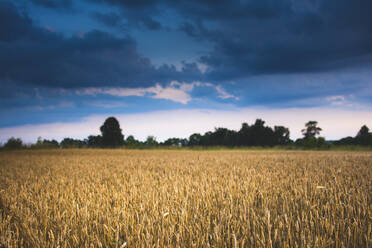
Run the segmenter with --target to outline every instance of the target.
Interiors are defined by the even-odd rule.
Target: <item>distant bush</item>
[[[25,147],[23,144],[22,140],[20,138],[16,138],[12,137],[4,144],[3,148],[6,149],[21,149]]]
[[[41,137],[39,137],[36,143],[37,144],[32,144],[30,148],[35,149],[52,149],[59,148],[59,144],[58,141],[54,140],[46,140],[45,138],[43,141]]]
[[[321,137],[315,138],[317,137],[307,137],[309,138],[298,139],[295,141],[295,145],[306,149],[312,149],[316,148],[321,149],[328,149],[330,148],[330,144],[326,142],[325,138]]]
[[[68,138],[64,138],[61,142],[60,144],[61,148],[81,148],[86,147],[86,143],[83,141],[76,139]]]

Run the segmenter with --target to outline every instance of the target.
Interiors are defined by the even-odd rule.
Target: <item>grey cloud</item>
[[[0,16],[4,16],[12,21],[1,25],[5,26],[4,30],[12,30],[12,32],[1,32],[0,53],[0,79],[2,84],[9,82],[20,82],[49,87],[111,86],[119,85],[129,87],[141,85],[150,85],[156,82],[165,82],[198,76],[194,65],[185,63],[185,70],[178,72],[174,66],[164,65],[159,68],[155,68],[149,59],[138,53],[135,40],[129,36],[119,38],[105,32],[94,30],[87,33],[82,37],[67,37],[35,26],[27,15],[19,13],[12,4],[1,4],[0,9]],[[187,75],[193,69],[193,75]]]
[[[117,7],[129,15],[135,13],[137,21],[144,17],[154,19],[159,15],[162,9],[169,9],[177,13],[181,17],[179,21],[179,29],[195,39],[210,41],[214,47],[210,53],[201,57],[199,61],[206,64],[212,69],[209,75],[210,79],[221,79],[232,80],[257,74],[266,74],[327,71],[365,63],[366,55],[372,54],[372,16],[369,11],[372,7],[372,2],[367,0],[331,0],[327,1],[317,0],[282,1],[272,0],[198,0],[178,1],[162,0],[140,1],[135,3],[131,1],[105,0],[98,1]]]
[[[71,10],[73,6],[73,0],[29,0],[34,4],[48,8],[55,9],[67,9]]]

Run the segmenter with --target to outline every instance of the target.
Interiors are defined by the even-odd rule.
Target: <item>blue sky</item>
[[[20,137],[27,142],[33,142],[39,137],[60,140],[64,137],[84,138],[91,134],[98,134],[100,126],[106,117],[115,116],[119,119],[124,133],[143,140],[148,135],[155,135],[159,141],[171,137],[187,137],[195,132],[204,132],[220,126],[238,129],[243,121],[251,123],[257,118],[263,118],[270,125],[283,125],[290,128],[292,138],[301,137],[300,131],[307,120],[317,120],[323,129],[322,135],[329,139],[336,139],[350,135],[354,136],[362,125],[372,126],[372,32],[371,2],[364,0],[348,1],[292,0],[201,1],[135,0],[0,0],[0,143],[12,136]]]

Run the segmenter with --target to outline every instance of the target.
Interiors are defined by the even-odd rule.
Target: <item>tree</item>
[[[126,142],[126,146],[133,147],[138,147],[142,145],[143,144],[139,141],[135,139],[133,135],[129,135],[127,138],[125,144]]]
[[[310,121],[305,124],[305,126],[306,128],[301,130],[302,134],[304,135],[305,139],[307,139],[311,137],[316,137],[316,135],[319,135],[322,130],[320,127],[317,127],[318,122],[316,121]]]
[[[145,145],[148,146],[157,146],[158,144],[158,142],[157,142],[155,137],[153,136],[148,136],[145,142]]]
[[[42,143],[42,147],[45,148],[59,148],[59,144],[58,141],[54,140],[55,139],[51,140],[48,140],[44,139]]]
[[[266,146],[283,145],[288,144],[292,141],[289,138],[289,129],[282,126],[276,126],[275,129],[265,125],[265,121],[261,119],[257,119],[254,124],[250,126],[246,123],[242,123],[241,129],[238,131],[232,130],[225,128],[220,127],[215,129],[212,133],[212,131],[207,132],[203,135],[196,133],[192,134],[189,138],[188,145],[191,146],[227,146],[231,147],[238,146]]]
[[[334,144],[339,145],[355,145],[355,139],[353,137],[349,136],[347,137],[342,138],[339,140],[334,142]]]
[[[171,146],[180,146],[178,147],[186,146],[188,143],[187,139],[177,138],[170,138],[166,140],[160,145]]]
[[[251,134],[250,130],[251,130],[249,125],[247,124],[249,123],[242,123],[242,127],[241,128],[238,132],[238,145],[243,146],[251,145],[250,144],[250,138]]]
[[[283,126],[276,126],[274,127],[275,145],[285,145],[290,143],[290,139],[289,136],[290,134],[289,129]]]
[[[237,136],[235,131],[227,129],[228,128],[215,128],[215,131],[210,134],[210,145],[219,146],[219,145],[226,146],[234,146],[236,143],[236,136]]]
[[[90,135],[86,141],[86,142],[88,146],[88,147],[97,148],[102,146],[102,137],[101,135],[93,136],[95,135]]]
[[[369,128],[365,125],[363,125],[359,131],[357,135],[357,137],[364,137],[369,135]]]
[[[22,140],[20,138],[16,138],[12,137],[4,144],[4,148],[9,149],[22,149],[24,147],[23,144]]]
[[[42,137],[38,137],[37,142],[35,144],[31,145],[31,148],[38,149],[44,149],[59,148],[59,144],[58,141],[54,140],[55,139],[51,140],[44,139],[43,141]]]
[[[270,127],[264,126],[265,122],[261,119],[256,119],[254,125],[250,126],[249,129],[249,140],[248,145],[257,146],[272,146],[274,143],[274,132]]]
[[[203,146],[210,146],[215,145],[212,142],[212,132],[210,131],[206,132],[201,138],[200,145]]]
[[[188,145],[191,146],[197,146],[201,145],[201,143],[202,135],[198,133],[196,133],[192,134],[189,138],[189,140]]]
[[[86,145],[85,142],[77,139],[69,138],[64,138],[61,142],[60,144],[61,148],[81,148],[85,146]]]
[[[359,131],[355,139],[357,144],[362,145],[367,145],[372,144],[372,136],[369,132],[369,128],[365,125],[363,125]]]
[[[124,136],[120,127],[119,123],[115,117],[110,117],[105,120],[104,124],[100,127],[100,130],[102,134],[102,146],[105,147],[116,147],[123,146],[124,144]]]

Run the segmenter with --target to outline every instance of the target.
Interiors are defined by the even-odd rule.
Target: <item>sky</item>
[[[317,120],[322,130],[321,135],[330,140],[355,135],[363,124],[372,128],[372,17],[372,1],[366,0],[225,0],[18,0],[0,0],[0,142],[4,143],[9,137],[18,137],[27,142],[35,142],[38,137],[61,140],[65,137],[82,139],[99,133],[99,128],[107,117],[114,116],[118,119],[125,136],[133,135],[141,141],[151,134],[161,141],[171,137],[188,137],[193,133],[203,133],[221,126],[238,130],[243,122],[254,123],[255,119],[262,118],[269,126],[280,125],[289,127],[291,139],[301,138],[301,130],[308,120]]]

